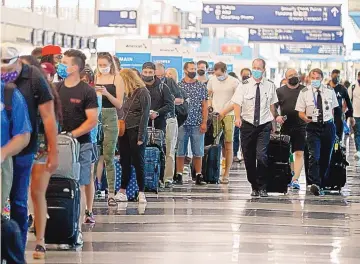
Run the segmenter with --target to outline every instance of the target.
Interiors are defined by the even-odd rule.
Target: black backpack
[[[180,88],[180,92],[184,100],[183,104],[179,105],[175,105],[175,113],[177,117],[178,125],[178,127],[182,126],[185,122],[187,120],[189,109],[189,105],[186,93]]]
[[[4,91],[4,103],[7,116],[9,123],[10,137],[12,134],[13,121],[12,118],[12,100],[15,89],[15,87],[11,87],[5,86]]]

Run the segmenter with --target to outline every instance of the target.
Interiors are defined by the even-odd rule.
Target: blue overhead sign
[[[356,51],[360,51],[360,43],[353,43],[353,50]]]
[[[151,61],[151,54],[149,53],[122,53],[120,52],[115,55],[119,58],[121,65],[122,68],[134,68],[141,72],[142,71],[142,67],[145,62],[147,62]]]
[[[164,65],[165,69],[171,68],[175,68],[177,70],[179,78],[181,76],[183,76],[183,58],[180,56],[152,56],[152,61],[155,63],[160,63]]]
[[[101,27],[121,27],[136,28],[137,26],[137,11],[135,10],[99,10],[98,13],[98,26]]]
[[[290,45],[285,45],[280,47],[280,54],[289,55],[325,55],[329,56],[330,55],[335,56],[339,56],[343,55],[343,50],[342,46],[331,46],[327,45],[319,46],[306,45],[302,46]]]
[[[316,27],[327,28],[341,28],[341,19],[342,15],[341,10],[341,5],[269,5],[247,4],[208,4],[204,3],[202,13],[202,25],[223,26],[245,26],[254,27],[259,26],[276,27],[280,26],[283,27],[312,28]]]
[[[261,28],[257,29],[253,28],[249,28],[249,42],[274,43],[301,43],[324,44],[338,44],[342,45],[344,40],[344,30],[315,30],[317,29],[309,30],[280,29],[265,28]]]

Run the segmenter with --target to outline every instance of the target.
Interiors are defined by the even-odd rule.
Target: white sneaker
[[[118,192],[115,196],[115,198],[114,196],[115,201],[120,202],[127,202],[128,200],[127,195],[120,192]]]
[[[355,161],[360,161],[360,151],[359,151],[355,153],[354,156]]]
[[[138,198],[138,202],[141,203],[147,203],[146,196],[145,198],[145,193],[143,192],[139,192]]]

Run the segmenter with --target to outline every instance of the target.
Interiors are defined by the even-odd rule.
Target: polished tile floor
[[[84,227],[84,247],[78,251],[48,250],[46,261],[34,261],[31,257],[31,251],[34,247],[34,237],[30,235],[27,254],[28,263],[75,263],[178,264],[214,264],[240,263],[244,264],[323,263],[360,264],[360,173],[355,171],[354,167],[349,167],[348,182],[341,195],[335,194],[324,197],[315,197],[306,192],[305,179],[301,178],[301,192],[291,192],[287,195],[279,194],[271,194],[269,198],[261,199],[251,199],[249,185],[246,180],[245,171],[241,165],[235,165],[231,174],[231,182],[230,186],[212,185],[197,187],[190,184],[174,188],[172,192],[162,192],[157,195],[149,194],[147,207],[140,207],[135,203],[122,204],[117,208],[108,208],[104,199],[95,202],[96,225],[92,228]],[[352,164],[354,150],[353,143],[350,143],[349,159]]]

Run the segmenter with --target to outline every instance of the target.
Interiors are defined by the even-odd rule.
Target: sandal
[[[33,253],[33,259],[44,259],[45,257],[46,250],[43,246],[39,245],[36,245],[35,250]]]
[[[112,197],[111,197],[109,198],[108,199],[108,206],[117,206],[118,204],[116,200]]]
[[[220,181],[221,184],[229,184],[229,179],[227,178],[221,178]]]

